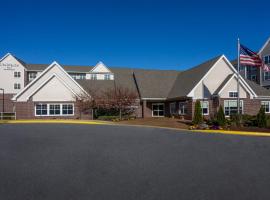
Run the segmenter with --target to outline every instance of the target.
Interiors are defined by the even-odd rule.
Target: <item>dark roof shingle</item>
[[[179,74],[174,84],[169,93],[168,98],[172,98],[183,97],[187,96],[188,94],[196,85],[203,77],[213,66],[221,57],[222,56],[218,56],[201,64],[195,67],[185,71]]]

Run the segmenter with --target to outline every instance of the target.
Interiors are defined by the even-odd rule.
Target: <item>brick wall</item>
[[[74,102],[50,102],[51,104],[56,103],[54,104],[61,103],[74,103],[74,115],[72,116],[35,116],[35,104],[33,101],[29,100],[28,102],[17,102],[15,103],[16,117],[18,119],[80,119],[81,117],[85,119],[86,119],[89,117],[90,120],[91,118],[91,113],[88,115],[87,115],[84,113],[80,113],[79,106],[78,108],[78,103]],[[44,103],[46,103],[45,101]]]
[[[4,97],[4,111],[7,112],[13,112],[14,103],[13,102],[11,99],[14,95],[15,94],[5,94]],[[0,112],[3,112],[3,98],[2,91],[0,91],[1,95],[0,93]]]

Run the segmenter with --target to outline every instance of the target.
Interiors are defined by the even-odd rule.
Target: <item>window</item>
[[[73,115],[73,104],[63,104],[62,107],[62,114],[65,115]]]
[[[257,81],[257,75],[250,75],[250,79],[253,81]]]
[[[21,87],[20,83],[15,83],[14,85],[14,89],[21,89]]]
[[[21,76],[21,72],[14,72],[14,77],[16,78],[20,78]]]
[[[239,70],[242,71],[246,70],[245,69],[245,66],[244,65],[240,65],[240,66]]]
[[[201,101],[202,114],[204,115],[208,115],[209,113],[209,102],[207,101]]]
[[[50,104],[40,103],[35,105],[35,112],[36,116],[61,116],[70,115],[74,115],[74,105],[72,104]]]
[[[184,102],[179,102],[179,115],[183,115],[187,114],[187,104]]]
[[[264,56],[264,60],[265,64],[269,64],[270,62],[270,55],[266,55],[268,56]]]
[[[97,80],[97,74],[91,74],[91,80]]]
[[[174,102],[172,103],[170,103],[170,113],[171,115],[176,113],[176,103]]]
[[[37,116],[47,115],[47,104],[36,104],[35,108],[36,112],[35,110],[36,113],[36,117]]]
[[[28,78],[29,82],[30,82],[36,78],[37,74],[36,72],[31,72],[28,74]]]
[[[264,72],[264,80],[270,80],[270,72]]]
[[[49,107],[49,114],[52,115],[60,115],[61,109],[60,108],[60,104],[50,104]]]
[[[78,80],[82,79],[86,79],[86,74],[81,74],[71,73],[70,76],[74,79]]]
[[[154,103],[156,104],[152,104],[152,116],[155,117],[163,117],[164,115],[164,104],[162,103]]]
[[[229,93],[229,97],[232,98],[237,98],[238,96],[238,92],[232,91],[230,92]]]
[[[110,80],[110,74],[105,74],[104,76],[104,80]]]
[[[235,114],[239,113],[238,112],[237,100],[224,100],[224,106],[225,116],[229,116]],[[240,113],[243,113],[243,100],[241,100],[240,103]]]
[[[261,104],[264,108],[265,109],[265,113],[270,113],[270,101],[262,101]]]

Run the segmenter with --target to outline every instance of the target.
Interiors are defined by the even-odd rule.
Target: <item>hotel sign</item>
[[[0,63],[0,67],[5,67],[2,69],[7,70],[13,70],[11,71],[15,70],[16,67],[20,67],[19,66],[18,64],[6,63]]]

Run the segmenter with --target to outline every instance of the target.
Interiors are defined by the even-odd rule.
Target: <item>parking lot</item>
[[[7,200],[49,200],[100,199],[131,200],[140,199],[153,200],[162,199],[177,200],[181,199],[188,200],[200,199],[211,200],[233,199],[238,200],[258,199],[262,200],[270,198],[270,192],[269,188],[270,182],[270,137],[254,137],[200,133],[194,133],[156,128],[150,128],[123,126],[97,125],[38,124],[1,124],[0,129],[0,199]]]

